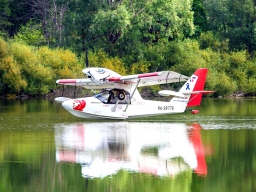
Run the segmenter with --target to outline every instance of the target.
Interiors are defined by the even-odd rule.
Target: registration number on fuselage
[[[158,106],[158,110],[174,110],[174,106]]]

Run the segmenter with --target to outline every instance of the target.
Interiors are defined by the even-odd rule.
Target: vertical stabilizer
[[[170,91],[166,90],[162,91],[159,92],[160,95],[165,96],[173,96],[173,97],[170,102],[181,105],[184,110],[188,107],[200,105],[202,94],[207,92],[208,91],[203,91],[204,86],[208,69],[204,68],[200,68],[195,71],[195,72],[186,82],[181,88],[178,92]]]
[[[200,68],[195,71],[195,72],[180,89],[179,92],[168,91],[162,92],[161,91],[162,96],[164,92],[165,95],[172,95],[174,96],[172,100],[170,101],[176,101],[186,103],[186,107],[189,107],[196,106],[200,105],[203,93],[204,94],[211,93],[214,91],[205,91],[204,88],[205,83],[208,70],[207,68]]]
[[[190,78],[188,83],[192,82],[193,80],[197,78],[197,80],[193,88],[192,93],[190,96],[189,100],[187,104],[187,107],[198,106],[200,105],[203,93],[204,92],[199,92],[204,90],[204,87],[208,70],[207,68],[200,68],[195,71],[195,72]],[[198,93],[194,93],[197,92],[198,90]]]

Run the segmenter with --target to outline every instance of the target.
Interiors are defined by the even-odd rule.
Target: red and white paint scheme
[[[166,71],[147,73],[134,75],[122,76],[111,70],[104,68],[86,68],[81,71],[88,77],[85,79],[60,79],[55,82],[58,84],[85,87],[83,88],[90,89],[104,90],[90,97],[78,98],[73,99],[65,97],[59,97],[55,98],[55,101],[62,103],[63,107],[72,114],[78,117],[85,118],[90,118],[123,119],[159,115],[168,114],[183,113],[186,109],[186,108],[200,105],[202,96],[204,94],[212,93],[214,91],[203,91],[205,83],[208,69],[202,68],[197,69],[194,74],[190,77],[171,71]],[[138,87],[162,84],[174,83],[176,82],[185,82],[185,83],[178,92],[169,90],[163,90],[158,92],[159,95],[164,96],[171,97],[170,101],[168,102],[149,100],[143,99],[137,89]],[[197,114],[199,111],[194,110],[191,114]]]

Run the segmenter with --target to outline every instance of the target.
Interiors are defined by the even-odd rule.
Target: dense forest
[[[84,76],[81,71],[85,66],[85,53],[88,51],[90,66],[109,67],[122,75],[165,70],[173,70],[189,76],[199,67],[205,67],[209,68],[206,88],[217,92],[213,96],[228,96],[234,94],[254,96],[256,92],[256,60],[255,56],[256,40],[256,1],[250,0],[127,0],[0,0],[0,95],[44,95],[56,89],[55,80],[62,78],[80,78]],[[158,88],[153,87],[152,91]]]

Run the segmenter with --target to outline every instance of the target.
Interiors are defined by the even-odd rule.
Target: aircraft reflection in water
[[[196,123],[189,125],[181,123],[167,123],[123,122],[107,122],[103,123],[79,123],[58,125],[55,136],[56,146],[56,162],[72,162],[81,164],[82,168],[82,176],[86,178],[93,178],[98,177],[102,178],[116,173],[120,170],[125,170],[133,172],[139,172],[151,174],[159,176],[174,176],[186,170],[191,169],[199,175],[207,175],[207,168],[200,134],[201,126]]]

